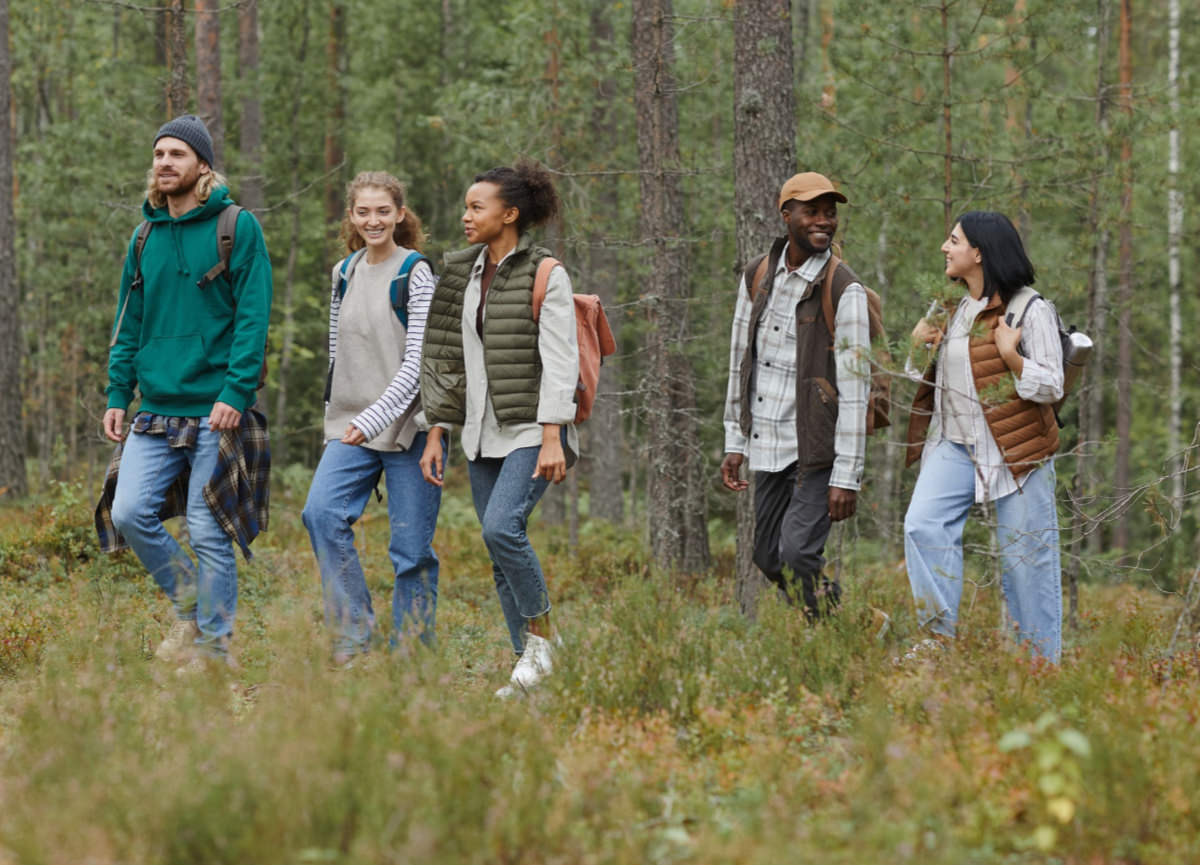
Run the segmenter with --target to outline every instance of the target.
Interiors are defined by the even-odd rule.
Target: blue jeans
[[[517,448],[503,458],[481,458],[467,462],[474,505],[482,527],[482,535],[493,564],[493,577],[514,650],[518,654],[523,652],[527,620],[546,614],[550,608],[544,576],[538,559],[526,534],[528,518],[550,483],[543,478],[532,479],[541,447]]]
[[[427,434],[419,433],[407,451],[377,451],[335,440],[328,442],[313,478],[302,516],[320,569],[326,626],[334,633],[334,652],[357,653],[367,650],[375,621],[371,598],[354,541],[353,529],[382,473],[385,479],[390,527],[389,553],[395,577],[392,605],[393,621],[392,646],[396,645],[403,634],[415,635],[428,645],[434,640],[439,566],[432,544],[442,491],[424,480],[419,465]]]
[[[237,605],[237,567],[232,541],[219,524],[204,499],[202,490],[211,477],[217,461],[220,433],[209,429],[204,417],[193,448],[171,448],[165,436],[130,434],[125,441],[111,514],[114,525],[173,604],[179,620],[195,620],[201,634],[195,641],[199,649],[215,656],[227,652]],[[190,471],[185,517],[191,546],[197,557],[197,565],[167,531],[158,516],[171,483],[188,467]]]
[[[954,636],[963,582],[962,534],[968,512],[975,499],[975,468],[970,451],[962,445],[941,440],[922,468],[905,519],[905,546],[908,574],[921,623],[937,633]],[[1047,462],[1022,478],[1020,490],[995,501],[1003,589],[1010,615],[1021,638],[1029,641],[1037,652],[1057,664],[1061,655],[1062,603],[1058,524],[1055,500],[1055,470],[1052,462]]]

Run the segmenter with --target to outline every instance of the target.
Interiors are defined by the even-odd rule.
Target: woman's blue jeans
[[[302,515],[320,568],[326,626],[332,631],[334,652],[357,653],[368,649],[375,621],[371,598],[354,541],[353,525],[359,518],[382,473],[385,480],[390,528],[389,554],[396,580],[392,602],[393,626],[392,645],[403,635],[415,635],[428,645],[434,640],[439,564],[432,545],[442,490],[424,481],[419,464],[427,434],[419,433],[408,450],[396,452],[377,451],[335,440],[328,442],[315,473]]]
[[[191,448],[172,448],[166,436],[132,433],[125,440],[111,514],[113,523],[173,605],[179,620],[195,620],[201,634],[195,643],[200,650],[217,656],[227,652],[237,605],[237,566],[231,538],[221,527],[203,497],[203,489],[212,476],[217,461],[221,432],[209,430],[207,418],[201,420],[196,442]],[[177,541],[168,533],[158,515],[163,506],[167,490],[184,469],[190,469],[186,516],[189,541],[198,561],[195,565]]]
[[[975,467],[971,452],[965,446],[943,440],[937,444],[921,469],[905,519],[905,548],[908,574],[921,624],[940,634],[954,636],[963,585],[962,536],[967,514],[975,499]],[[1055,468],[1050,460],[1023,477],[1020,490],[995,501],[1002,584],[1010,616],[1021,638],[1029,641],[1037,652],[1057,664],[1061,656],[1062,602],[1058,523],[1055,499]]]
[[[540,446],[516,449],[503,458],[480,458],[467,462],[474,505],[482,527],[482,535],[493,564],[493,577],[514,650],[519,654],[523,652],[527,620],[546,614],[550,608],[544,576],[537,556],[526,534],[528,517],[548,487],[547,479],[532,477],[538,458]]]

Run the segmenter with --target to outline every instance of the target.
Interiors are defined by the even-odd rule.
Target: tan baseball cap
[[[830,180],[822,174],[815,172],[805,172],[794,175],[785,182],[780,190],[779,203],[780,209],[789,199],[796,199],[800,201],[810,201],[825,195],[832,195],[840,202],[845,203],[849,200],[836,189]]]

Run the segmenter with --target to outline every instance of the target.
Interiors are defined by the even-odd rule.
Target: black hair
[[[1021,287],[1033,285],[1036,281],[1035,270],[1026,253],[1019,234],[1012,222],[1002,213],[986,211],[972,211],[962,214],[958,221],[968,242],[980,251],[984,281],[983,288],[983,298],[989,298],[998,291],[1003,302],[1007,304]]]
[[[519,210],[516,226],[519,233],[523,233],[526,228],[543,224],[552,219],[560,210],[560,200],[554,187],[551,175],[544,167],[530,161],[521,161],[512,166],[500,166],[475,176],[474,183],[487,182],[495,184],[499,189],[499,197],[506,207],[515,207]]]

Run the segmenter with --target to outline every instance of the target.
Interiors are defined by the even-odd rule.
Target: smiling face
[[[486,181],[482,181],[472,185],[468,190],[465,197],[465,209],[462,219],[465,235],[469,243],[490,243],[500,237],[508,227],[515,228],[519,212],[518,208],[506,206],[499,195],[500,189],[498,184]]]
[[[837,200],[831,195],[824,195],[807,202],[792,200],[786,203],[782,210],[782,217],[788,230],[789,240],[803,253],[805,257],[822,253],[829,249],[838,226]]]
[[[945,272],[948,278],[969,282],[976,281],[982,283],[982,257],[980,251],[969,243],[960,223],[955,225],[946,241],[942,245],[941,250],[945,256]]]
[[[165,135],[154,144],[152,168],[156,188],[164,195],[171,198],[177,198],[189,195],[194,189],[201,176],[210,172],[210,167],[198,157],[194,150],[182,140]]]
[[[390,193],[385,189],[378,187],[365,187],[358,190],[348,211],[350,222],[369,250],[385,255],[390,254],[397,246],[394,236],[396,226],[404,220],[405,212],[403,208],[397,206]]]

